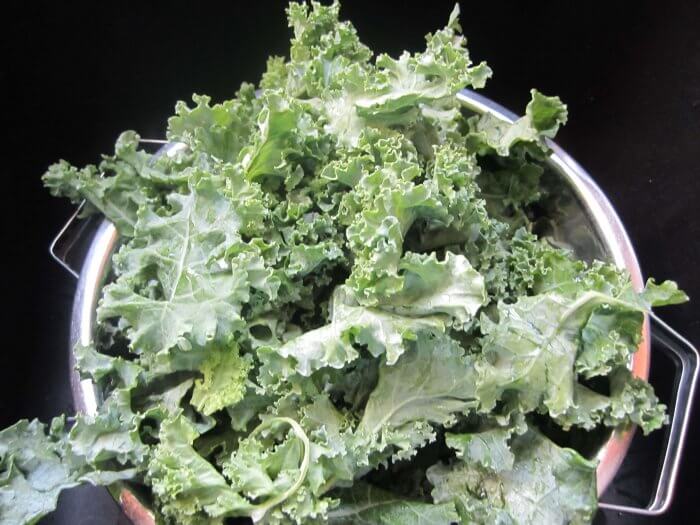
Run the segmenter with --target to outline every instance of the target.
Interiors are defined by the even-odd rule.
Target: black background
[[[0,287],[4,310],[1,317],[0,428],[22,417],[47,419],[59,413],[72,411],[68,382],[67,339],[74,280],[49,258],[47,246],[71,211],[71,204],[49,197],[39,178],[49,164],[62,157],[78,165],[98,160],[99,153],[110,151],[120,130],[135,129],[145,137],[162,138],[166,119],[178,99],[188,99],[193,92],[210,94],[217,101],[231,96],[242,80],[257,81],[269,54],[285,54],[289,35],[281,2],[136,3],[124,2],[77,4],[27,2],[3,10],[0,63],[2,154],[0,162],[3,207]],[[472,1],[462,4],[462,22],[474,59],[486,59],[496,73],[483,93],[521,113],[533,87],[560,96],[569,106],[570,121],[557,141],[585,166],[611,199],[625,223],[646,275],[676,279],[695,301],[660,311],[661,316],[695,343],[700,343],[700,322],[695,305],[700,298],[700,211],[700,4],[696,2],[544,2],[516,3]],[[354,22],[363,41],[373,49],[395,54],[422,49],[424,33],[445,25],[452,3],[434,1],[414,3],[347,1],[341,14]],[[700,433],[700,404],[692,419],[675,502],[667,515],[651,520],[599,515],[599,523],[696,523]],[[55,524],[121,523],[115,505],[98,489],[79,489],[62,496],[59,511],[44,522]],[[660,436],[637,446],[617,491],[642,498],[653,479]],[[668,376],[659,357],[652,377],[664,394]]]

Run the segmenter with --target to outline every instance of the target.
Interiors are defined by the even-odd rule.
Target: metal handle
[[[653,339],[658,341],[659,345],[673,360],[677,369],[675,384],[676,395],[673,404],[672,419],[666,438],[661,469],[653,496],[649,504],[644,508],[631,506],[600,503],[598,508],[614,511],[646,516],[657,516],[665,512],[670,507],[675,491],[681,457],[686,436],[698,374],[699,355],[697,349],[687,340],[655,315],[651,313]]]
[[[49,248],[49,252],[53,259],[55,260],[75,278],[79,279],[80,268],[76,268],[74,263],[70,261],[74,257],[79,258],[80,254],[75,254],[81,249],[81,238],[89,223],[85,221],[79,221],[80,215],[85,206],[86,202],[82,201],[75,211],[57,234],[51,243]],[[156,158],[161,154],[166,154],[171,156],[188,147],[183,143],[177,142],[168,142],[167,140],[159,139],[140,138],[138,143],[154,145],[159,148],[153,157]]]
[[[85,201],[82,201],[78,207],[54,238],[49,247],[49,253],[54,259],[75,278],[78,279],[79,275],[79,269],[74,268],[73,264],[70,262],[71,256],[79,242],[80,237],[85,225],[81,223],[78,219],[85,205]]]

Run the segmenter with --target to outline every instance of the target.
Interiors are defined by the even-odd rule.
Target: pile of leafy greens
[[[543,180],[549,139],[567,119],[566,105],[534,90],[523,117],[512,123],[462,110],[455,94],[465,88],[481,88],[492,72],[485,64],[472,63],[454,10],[445,28],[427,36],[425,52],[373,58],[350,23],[338,20],[339,5],[291,4],[286,12],[293,32],[289,58],[271,57],[258,88],[244,83],[234,98],[214,105],[207,96],[195,96],[192,107],[180,102],[168,124],[167,139],[187,145],[162,155],[140,150],[138,134],[128,131],[119,136],[114,155],[82,170],[62,161],[50,167],[43,180],[53,194],[86,203],[88,212],[102,213],[116,225],[122,241],[113,258],[113,275],[100,298],[94,344],[75,348],[79,373],[98,384],[104,400],[96,413],[54,419],[49,427],[24,420],[0,433],[0,523],[34,523],[55,507],[60,490],[84,483],[109,485],[124,479],[143,486],[159,521],[180,524],[223,524],[238,516],[260,523],[312,523],[442,524],[455,523],[589,523],[596,509],[596,465],[559,436],[637,424],[646,433],[664,425],[665,411],[648,384],[630,374],[627,363],[641,342],[644,311],[688,299],[672,282],[653,283],[637,294],[626,271],[602,262],[587,263],[536,234],[536,215],[548,193]]]

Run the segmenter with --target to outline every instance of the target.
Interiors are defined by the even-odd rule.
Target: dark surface
[[[237,2],[150,6],[124,3],[77,5],[25,3],[3,12],[0,81],[3,90],[2,129],[3,202],[10,207],[3,215],[2,284],[4,302],[0,428],[22,417],[48,418],[72,410],[68,381],[67,339],[74,280],[48,257],[47,246],[72,209],[69,203],[49,197],[38,179],[49,164],[61,157],[79,165],[97,160],[100,153],[109,152],[119,131],[133,128],[146,137],[162,137],[166,119],[178,99],[188,99],[192,92],[211,94],[216,101],[233,94],[241,80],[258,80],[268,54],[284,54],[289,36],[281,6],[261,1],[242,5]],[[700,345],[700,318],[695,307],[700,297],[700,213],[697,201],[700,194],[700,9],[698,2],[657,2],[614,3],[598,1],[577,5],[542,1],[527,8],[499,2],[465,2],[462,21],[475,60],[487,59],[496,73],[484,93],[516,111],[523,111],[531,86],[560,97],[569,104],[570,121],[557,140],[589,171],[607,193],[627,227],[646,275],[676,279],[695,300],[689,304],[660,311],[662,317],[694,342]],[[422,48],[422,35],[445,24],[451,2],[417,2],[403,8],[394,3],[354,1],[343,7],[343,16],[354,21],[362,39],[374,49],[391,53]],[[698,517],[700,405],[695,407],[675,503],[667,515],[653,520],[599,516],[600,523],[695,523]],[[101,489],[81,489],[62,496],[59,510],[43,523],[76,525],[121,523],[116,506]],[[634,451],[617,492],[639,496],[653,482],[661,434]],[[655,360],[653,378],[663,395],[670,383],[669,369],[661,358]]]

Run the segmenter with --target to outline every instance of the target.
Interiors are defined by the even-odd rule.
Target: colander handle
[[[650,313],[652,338],[673,360],[677,368],[675,383],[676,396],[674,401],[670,426],[666,437],[661,467],[653,497],[647,507],[639,507],[602,503],[598,504],[601,509],[646,516],[657,516],[668,510],[673,499],[684,443],[686,436],[698,374],[699,355],[697,349],[686,339],[652,313]]]
[[[86,226],[85,221],[79,220],[85,204],[83,200],[55,237],[49,247],[49,252],[53,259],[57,261],[60,265],[74,277],[78,280],[80,269],[75,267],[74,262],[82,234]]]
[[[77,259],[82,259],[84,248],[81,244],[86,229],[90,227],[90,222],[78,220],[86,204],[83,200],[49,245],[49,253],[59,264],[75,278],[79,278],[80,270],[77,266]],[[186,148],[186,144],[177,142],[172,143],[162,139],[139,138],[139,143],[153,146],[159,149],[152,158],[156,158],[161,154],[173,154]]]

